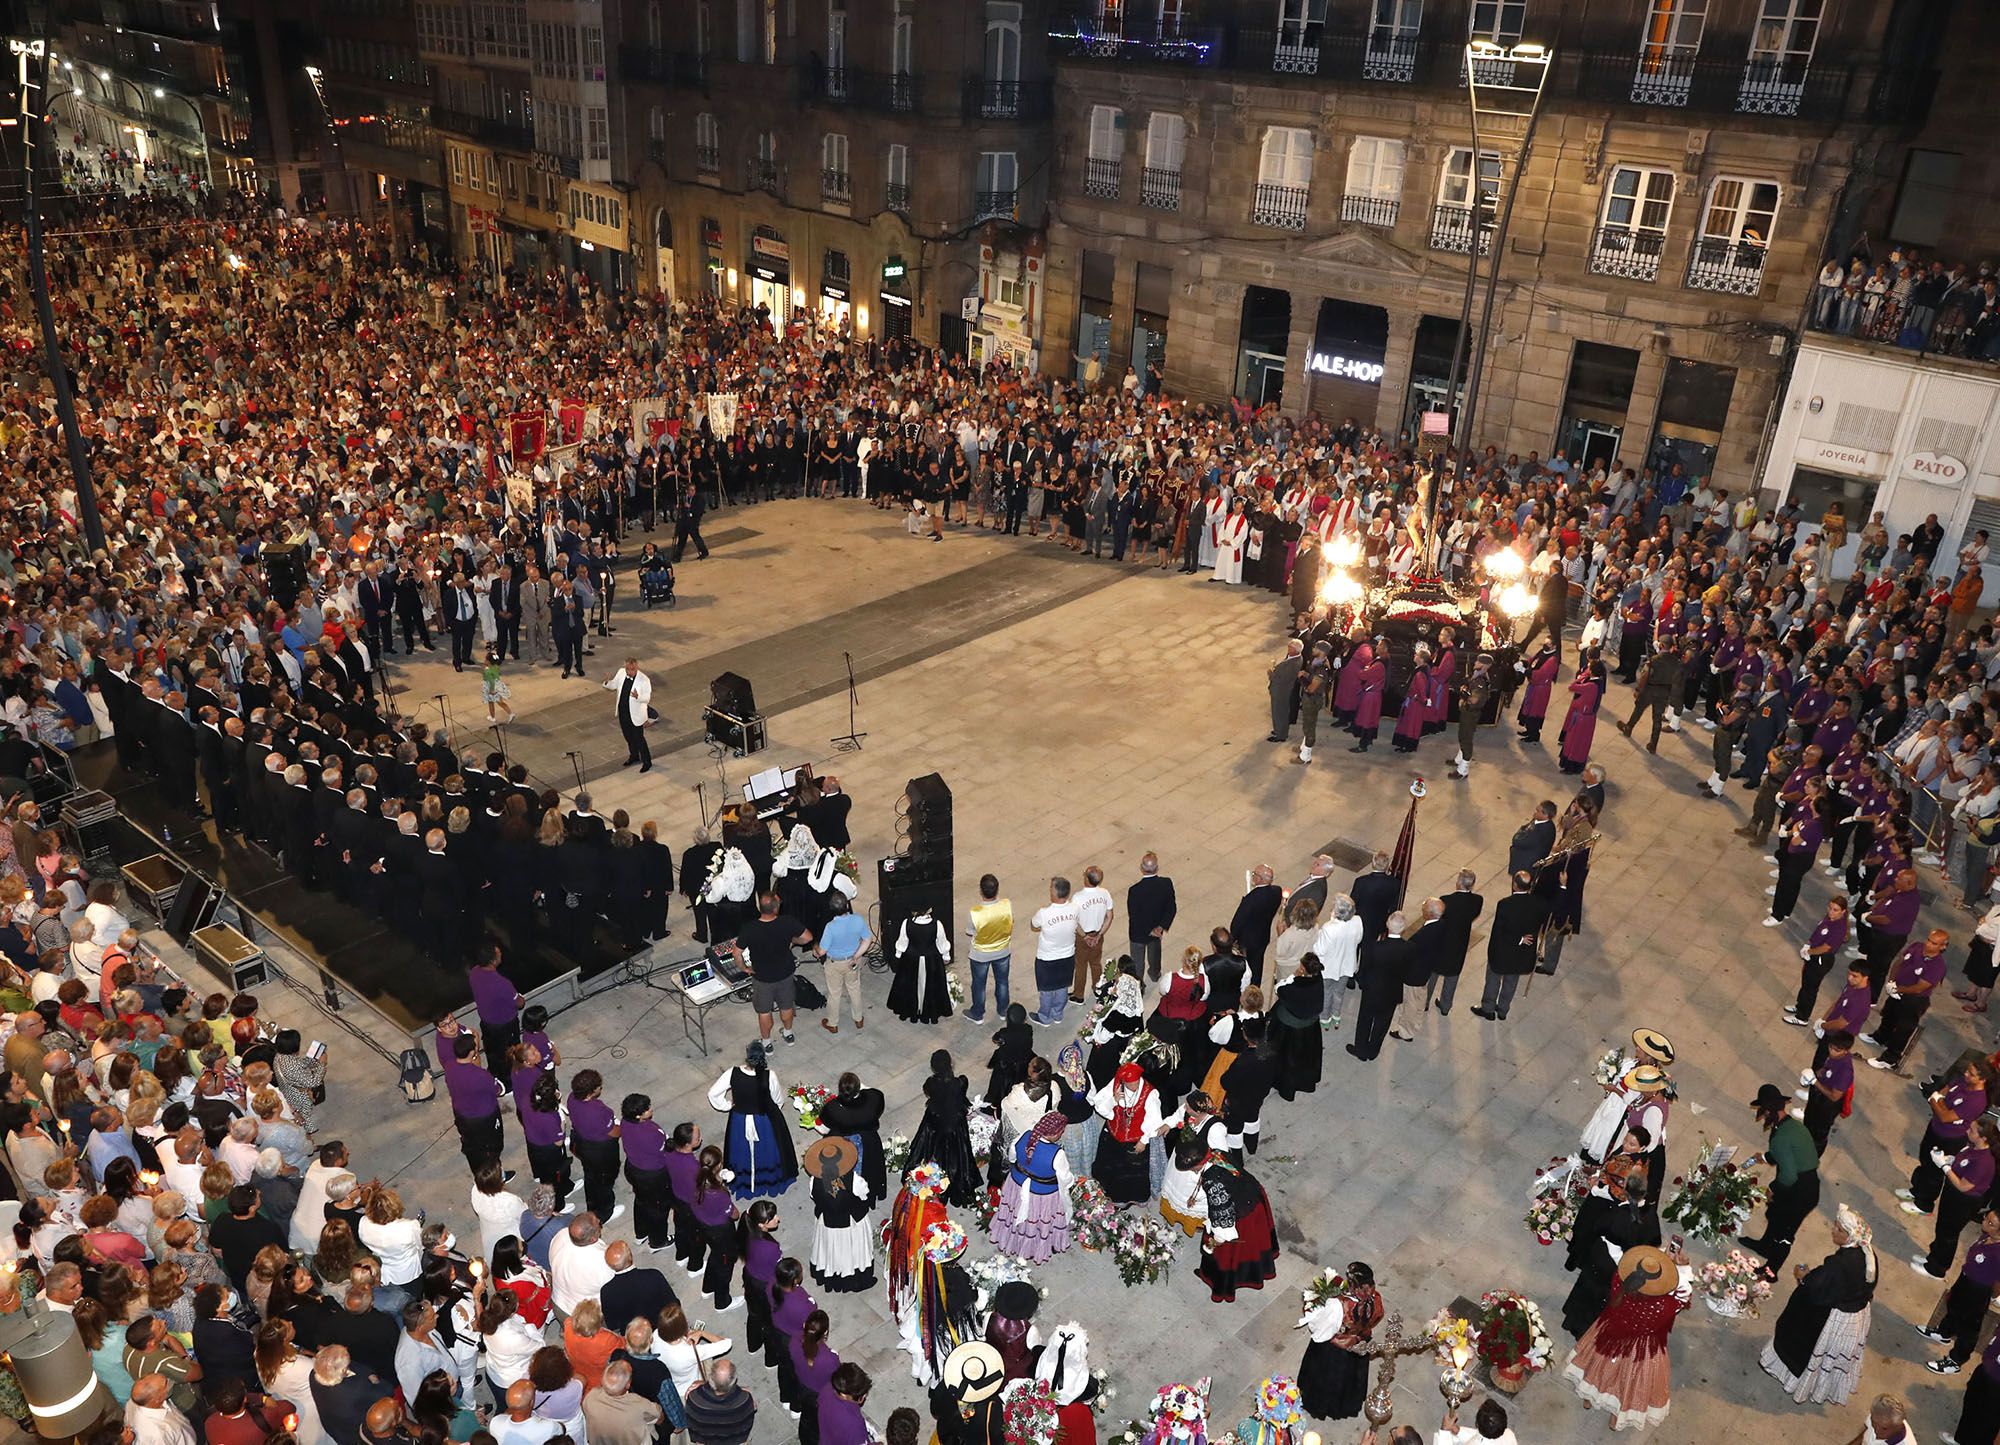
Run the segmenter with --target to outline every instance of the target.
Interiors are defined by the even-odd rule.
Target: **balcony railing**
[[[669,145],[664,139],[656,138],[649,138],[646,144],[646,155],[649,160],[664,167],[668,163],[669,155]]]
[[[1301,29],[1281,30],[1274,39],[1271,67],[1277,73],[1312,75],[1320,73],[1323,27],[1314,26]]]
[[[1086,159],[1083,189],[1087,196],[1116,200],[1120,192],[1122,163],[1119,159],[1090,157]]]
[[[885,185],[885,205],[888,210],[902,214],[908,213],[910,202],[910,189],[907,183],[890,182]]]
[[[851,200],[851,176],[849,172],[836,170],[822,170],[822,200],[829,202],[844,204]]]
[[[776,196],[782,196],[782,176],[779,166],[773,161],[753,160],[748,163],[746,184],[749,189],[763,191]]]
[[[919,78],[911,75],[850,68],[828,68],[821,66],[806,66],[799,71],[799,95],[802,103],[815,103],[886,112],[905,113],[916,110],[920,102]]]
[[[1344,194],[1342,201],[1341,219],[1391,230],[1395,225],[1399,214],[1400,204],[1399,198],[1353,194]]]
[[[1014,189],[1001,190],[983,190],[975,192],[975,220],[999,219],[1011,219],[1015,213],[1018,192]]]
[[[695,151],[697,172],[705,176],[715,176],[720,174],[720,151],[718,146],[698,146]]]
[[[1693,87],[1696,59],[1692,53],[1672,54],[1642,54],[1635,61],[1630,96],[1632,103],[1651,106],[1686,107]]]
[[[1142,169],[1141,204],[1149,208],[1171,211],[1177,211],[1180,205],[1182,174],[1180,167],[1165,168],[1148,166]]]
[[[1472,208],[1460,205],[1440,204],[1434,208],[1430,240],[1430,249],[1467,255],[1472,250],[1476,234],[1478,254],[1484,256],[1490,253],[1491,231],[1476,225]]]
[[[1290,230],[1303,230],[1306,222],[1309,194],[1309,188],[1261,182],[1255,188],[1251,218],[1254,224]]]
[[[532,152],[535,148],[533,128],[529,126],[501,119],[479,116],[457,111],[433,108],[432,122],[435,129],[465,136],[489,145]]]
[[[964,90],[964,113],[967,120],[1030,122],[1046,119],[1051,109],[1052,89],[1050,82],[1000,81],[974,76],[966,78]]]
[[[1702,236],[1696,240],[1691,254],[1686,279],[1687,288],[1751,297],[1759,292],[1766,259],[1765,247],[1745,241],[1734,241]]]
[[[1652,281],[1657,278],[1664,242],[1664,233],[1603,224],[1596,232],[1588,266],[1590,273],[1631,280]]]
[[[707,83],[707,56],[695,51],[672,50],[635,43],[626,43],[619,47],[619,67],[622,78],[632,82],[705,90]]]
[[[1760,114],[1792,119],[1837,120],[1845,113],[1855,78],[1853,67],[1824,59],[1808,67],[1758,59],[1746,63],[1722,54],[1724,46],[1713,43],[1709,48],[1719,58],[1639,53],[1581,52],[1572,61],[1560,56],[1550,79],[1551,93],[1570,93],[1593,101],[1688,110],[1712,114]]]

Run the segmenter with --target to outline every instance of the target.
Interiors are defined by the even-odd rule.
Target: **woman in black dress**
[[[1140,484],[1134,503],[1130,527],[1130,549],[1134,560],[1143,562],[1152,537],[1153,526],[1159,514],[1159,501],[1153,484],[1148,481]]]
[[[1356,1353],[1356,1347],[1369,1341],[1385,1313],[1370,1265],[1356,1261],[1345,1267],[1345,1292],[1307,1312],[1301,1323],[1312,1336],[1296,1373],[1304,1412],[1324,1421],[1358,1417],[1368,1390],[1369,1357]]]
[[[1066,532],[1065,545],[1072,551],[1082,551],[1086,532],[1089,484],[1071,469],[1064,478],[1064,503],[1062,511],[1063,522]]]
[[[835,1097],[821,1106],[819,1116],[824,1133],[847,1138],[855,1144],[860,1156],[858,1171],[868,1182],[870,1199],[879,1202],[887,1199],[886,1170],[880,1127],[885,1110],[885,1100],[881,1090],[862,1087],[859,1076],[849,1070],[839,1076]]]
[[[1841,1205],[1832,1229],[1834,1252],[1815,1268],[1794,1267],[1796,1286],[1775,1325],[1773,1337],[1762,1353],[1761,1364],[1799,1403],[1844,1402],[1859,1382],[1877,1279],[1877,1264],[1868,1227],[1847,1205]]]
[[[931,1162],[941,1166],[950,1182],[944,1201],[951,1206],[968,1207],[976,1201],[980,1182],[968,1131],[969,1086],[966,1077],[955,1072],[950,1051],[939,1049],[931,1055],[931,1074],[924,1082],[925,1109],[921,1122],[912,1137],[909,1158],[914,1163]]]
[[[1277,986],[1270,1021],[1272,1028],[1276,1066],[1275,1091],[1285,1102],[1315,1090],[1322,1074],[1323,1046],[1320,1018],[1325,999],[1320,960],[1316,954],[1308,951],[1300,960],[1295,976]]]

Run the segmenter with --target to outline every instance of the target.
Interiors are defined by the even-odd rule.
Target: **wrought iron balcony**
[[[845,204],[851,200],[851,177],[850,172],[826,169],[822,171],[822,200],[829,202]]]
[[[1254,224],[1290,230],[1303,230],[1306,222],[1309,194],[1309,188],[1260,182],[1255,189],[1251,218]]]
[[[782,173],[779,166],[773,161],[751,160],[747,168],[747,185],[749,189],[763,191],[782,198]]]
[[[1400,202],[1399,197],[1386,197],[1357,194],[1345,194],[1342,199],[1341,219],[1392,230],[1399,216]]]
[[[888,210],[907,215],[910,204],[910,186],[906,183],[889,182],[885,186],[885,205]]]
[[[1702,236],[1695,241],[1690,257],[1686,280],[1686,288],[1753,297],[1759,291],[1767,254],[1764,246],[1741,240],[1734,241]]]
[[[1014,188],[1000,191],[983,190],[975,192],[975,220],[1000,219],[1012,219],[1015,213],[1018,193]]]
[[[1472,208],[1462,205],[1440,204],[1434,208],[1430,242],[1430,249],[1468,255],[1472,250],[1476,239],[1478,254],[1484,256],[1490,253],[1491,235],[1489,230],[1476,224]]]
[[[619,67],[622,78],[631,82],[705,90],[707,85],[707,56],[695,51],[673,50],[628,42],[619,47]]]
[[[1171,211],[1177,211],[1180,205],[1182,174],[1180,167],[1148,167],[1142,169],[1141,204],[1149,208]]]
[[[1664,233],[1602,224],[1596,231],[1588,266],[1590,273],[1649,282],[1657,279],[1664,242]]]
[[[1122,164],[1119,159],[1091,157],[1086,159],[1083,190],[1087,196],[1116,200],[1120,193]]]
[[[1050,112],[1052,97],[1051,82],[1001,81],[972,76],[966,79],[964,90],[964,113],[967,120],[1003,121],[1027,123],[1045,119]]]
[[[920,99],[919,81],[916,76],[845,67],[831,68],[816,65],[801,67],[798,77],[800,102],[893,113],[907,113],[917,110]]]
[[[720,151],[718,146],[697,146],[695,151],[697,172],[705,176],[715,176],[720,174]]]
[[[479,116],[457,111],[433,108],[432,122],[435,129],[461,135],[495,147],[533,152],[535,148],[534,134],[531,126],[501,119]]]

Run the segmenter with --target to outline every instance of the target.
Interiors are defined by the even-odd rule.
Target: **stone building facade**
[[[1045,206],[1052,91],[1047,62],[1047,10],[1040,0],[622,0],[620,68],[634,218],[651,263],[637,268],[641,282],[684,296],[703,289],[723,298],[852,327],[859,336],[902,334],[960,349],[981,320],[964,303],[981,290],[982,273],[1019,275],[1041,266],[1034,239]]]
[[[1057,80],[1044,356],[1099,354],[1110,377],[1159,364],[1168,390],[1210,400],[1233,396],[1403,432],[1444,405],[1472,248],[1492,241],[1475,216],[1481,198],[1497,213],[1512,175],[1518,127],[1489,126],[1475,186],[1471,111],[1462,73],[1467,36],[1501,46],[1539,43],[1552,51],[1541,110],[1506,232],[1472,432],[1506,450],[1644,462],[1658,448],[1731,489],[1754,485],[1769,414],[1836,203],[1864,144],[1907,121],[1922,92],[1890,82],[1918,59],[1888,53],[1887,4],[1800,5],[1791,0],[1630,0],[1587,7],[1449,0],[1282,0],[1213,8],[1104,0],[1052,21]]]

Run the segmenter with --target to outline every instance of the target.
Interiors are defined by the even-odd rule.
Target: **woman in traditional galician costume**
[[[1309,1286],[1306,1293],[1307,1308],[1297,1325],[1310,1333],[1298,1372],[1302,1406],[1308,1414],[1325,1421],[1358,1417],[1368,1390],[1369,1358],[1355,1351],[1371,1339],[1386,1310],[1375,1284],[1371,1265],[1361,1262],[1350,1263],[1332,1293],[1315,1303],[1315,1291]]]
[[[1689,1306],[1690,1284],[1684,1272],[1686,1256],[1643,1245],[1629,1249],[1621,1259],[1609,1304],[1580,1340],[1564,1375],[1587,1404],[1613,1414],[1612,1429],[1642,1428],[1663,1422],[1669,1411],[1671,1385],[1669,1339],[1676,1317]]]
[[[1142,1067],[1136,1062],[1121,1063],[1109,1085],[1098,1091],[1093,1103],[1104,1123],[1091,1173],[1115,1205],[1143,1203],[1150,1197],[1149,1148],[1151,1140],[1162,1132],[1161,1111],[1157,1091],[1144,1080]]]
[[[1190,1236],[1199,1235],[1206,1222],[1206,1198],[1202,1186],[1202,1170],[1209,1155],[1223,1148],[1229,1133],[1226,1124],[1214,1111],[1208,1095],[1197,1089],[1184,1099],[1179,1124],[1164,1137],[1169,1156],[1160,1192],[1160,1213]]]
[[[913,1377],[928,1390],[940,1383],[944,1361],[959,1344],[978,1338],[976,1310],[977,1290],[959,1261],[969,1242],[963,1229],[947,1219],[926,1229],[916,1268],[914,1306],[901,1317],[901,1344],[911,1355]]]
[[[875,1280],[869,1209],[873,1201],[866,1178],[860,1170],[859,1152],[849,1138],[831,1134],[815,1141],[806,1151],[801,1166],[812,1180],[811,1199],[816,1223],[809,1264],[815,1283],[828,1292],[857,1292],[872,1288]]]
[[[1203,1168],[1202,1183],[1207,1203],[1207,1217],[1202,1238],[1202,1259],[1196,1275],[1210,1287],[1212,1302],[1232,1302],[1239,1289],[1260,1290],[1265,1282],[1275,1277],[1279,1252],[1272,1213],[1263,1187],[1252,1175],[1220,1153],[1211,1153]]]
[[[914,1297],[923,1241],[926,1233],[933,1225],[945,1222],[948,1217],[943,1197],[951,1182],[937,1163],[926,1161],[908,1170],[894,1202],[884,1234],[889,1298],[892,1314],[900,1321],[910,1310]]]
[[[1040,1265],[1070,1246],[1069,1166],[1059,1144],[1067,1124],[1061,1112],[1051,1111],[1015,1141],[1013,1163],[991,1225],[992,1240],[998,1249]]]

